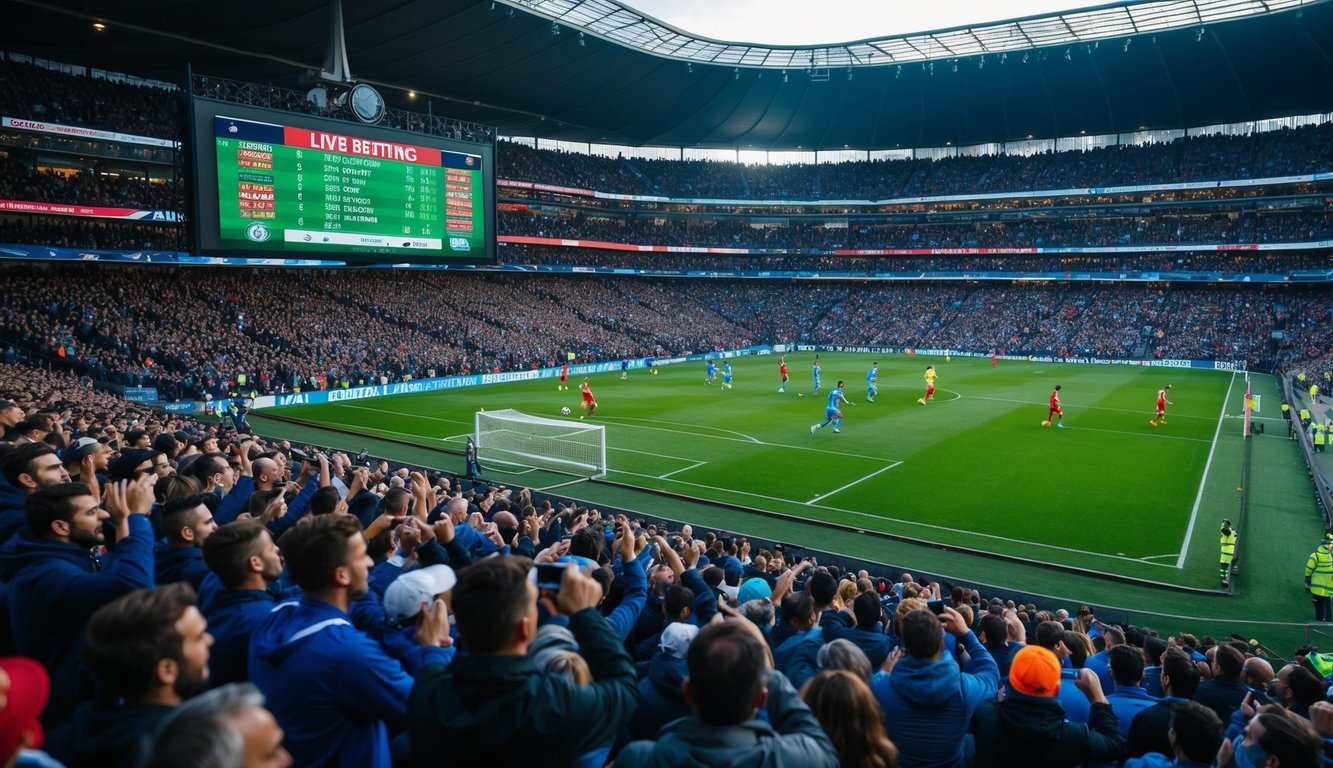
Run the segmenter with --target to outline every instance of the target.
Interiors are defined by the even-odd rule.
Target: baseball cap
[[[140,465],[153,459],[155,452],[147,449],[129,449],[122,452],[121,456],[112,461],[108,468],[108,479],[114,481],[134,479],[135,469]]]
[[[1060,686],[1060,660],[1049,650],[1040,646],[1026,645],[1013,658],[1010,669],[1009,680],[1011,688],[1018,693],[1036,697],[1052,697],[1058,694]]]
[[[390,584],[385,592],[383,604],[387,618],[392,621],[404,621],[412,619],[418,614],[422,603],[432,604],[436,595],[451,590],[456,582],[456,576],[452,568],[446,565],[432,565],[407,572],[401,575]]]
[[[6,410],[10,408],[14,408],[19,407],[14,401],[8,400],[0,400],[0,411]]]
[[[770,586],[765,579],[758,577],[752,577],[741,584],[737,596],[737,600],[741,603],[745,603],[753,600],[766,598],[771,596],[772,590]]]
[[[64,459],[65,463],[76,463],[81,461],[86,457],[93,454],[101,444],[97,439],[89,437],[81,437],[74,444],[65,450],[64,455]]]
[[[677,659],[684,659],[689,646],[699,631],[698,626],[677,622],[673,622],[665,627],[662,632],[659,643],[660,650],[665,654]]]
[[[0,658],[0,668],[8,677],[7,703],[0,718],[0,755],[12,756],[25,742],[25,736],[31,734],[32,747],[40,747],[45,735],[38,718],[47,704],[50,691],[49,677],[42,665],[32,659],[21,657]]]

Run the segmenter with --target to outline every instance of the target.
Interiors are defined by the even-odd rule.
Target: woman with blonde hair
[[[839,585],[834,600],[834,606],[836,610],[843,610],[849,606],[855,598],[859,592],[856,582],[848,580],[843,580]]]
[[[882,711],[867,683],[848,670],[823,670],[808,681],[802,689],[801,695],[838,751],[841,768],[898,768],[898,750],[888,737],[884,724]]]

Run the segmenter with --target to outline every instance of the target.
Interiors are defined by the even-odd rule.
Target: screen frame
[[[497,244],[497,206],[494,144],[454,139],[330,118],[233,103],[190,94],[187,119],[193,198],[188,207],[194,254],[202,256],[283,259],[308,263],[313,260],[328,261],[331,265],[407,264],[422,265],[494,265],[498,263]],[[481,156],[484,237],[481,251],[458,255],[445,251],[438,255],[415,253],[384,254],[355,251],[294,251],[230,248],[222,241],[219,204],[217,147],[214,132],[214,119],[218,115],[382,141],[414,145]]]

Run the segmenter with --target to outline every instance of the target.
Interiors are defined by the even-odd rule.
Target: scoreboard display
[[[359,263],[381,262],[488,263],[495,261],[493,146],[197,99],[194,108],[197,251],[203,254],[237,254],[339,259]]]

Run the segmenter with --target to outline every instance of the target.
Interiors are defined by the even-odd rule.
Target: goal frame
[[[604,478],[608,470],[605,426],[598,424],[587,424],[532,415],[513,409],[505,409],[498,411],[479,411],[474,414],[474,429],[473,436],[476,447],[478,461],[542,470],[594,479]],[[493,444],[483,438],[482,420],[508,421],[512,423],[534,425],[568,431],[573,430],[580,434],[596,434],[594,452],[596,463],[594,467],[584,462],[558,457],[551,452],[541,453],[505,449],[492,453],[487,453]],[[559,434],[538,436],[540,441],[559,442],[562,438]]]

